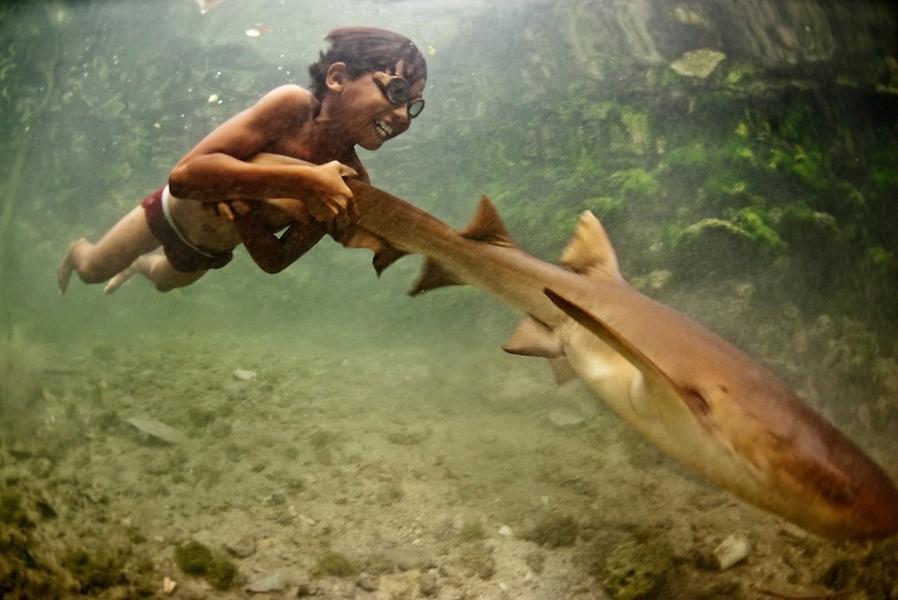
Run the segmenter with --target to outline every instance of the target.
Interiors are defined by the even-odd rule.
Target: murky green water
[[[335,25],[367,24],[390,28],[412,38],[428,58],[427,109],[406,133],[374,153],[359,152],[375,184],[462,228],[483,192],[490,195],[519,246],[542,259],[556,261],[584,209],[601,218],[619,254],[623,274],[640,290],[705,323],[768,366],[875,458],[894,480],[898,475],[898,203],[898,75],[896,11],[886,3],[593,1],[515,3],[390,1],[316,3],[224,0],[205,14],[190,0],[161,2],[19,2],[0,7],[0,315],[0,595],[25,598],[161,596],[165,577],[177,582],[176,597],[243,598],[248,584],[279,598],[305,593],[331,598],[738,598],[846,595],[880,600],[898,598],[898,560],[894,540],[865,546],[824,541],[721,492],[656,451],[578,382],[559,388],[542,360],[508,356],[499,349],[519,319],[509,307],[474,289],[451,288],[410,299],[405,293],[421,267],[419,257],[404,258],[377,279],[366,251],[344,249],[328,240],[276,277],[262,273],[241,248],[232,264],[187,288],[162,294],[137,277],[113,295],[75,280],[64,297],[56,292],[55,269],[72,238],[96,238],[166,179],[171,166],[206,133],[277,85],[308,82],[306,71]],[[174,551],[192,539],[212,548],[217,567],[193,575]],[[713,552],[728,537],[750,544],[746,561],[721,571]],[[133,418],[163,422],[190,440],[174,446],[135,427]],[[230,580],[222,556],[239,572]]]

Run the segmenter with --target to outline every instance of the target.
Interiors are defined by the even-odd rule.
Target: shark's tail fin
[[[515,245],[494,206],[487,196],[483,195],[471,221],[459,234],[464,238],[499,246],[514,247]],[[456,276],[435,260],[429,258],[425,261],[423,271],[409,292],[413,296],[436,288],[463,284]]]

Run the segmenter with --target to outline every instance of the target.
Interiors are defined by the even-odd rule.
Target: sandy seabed
[[[577,382],[558,388],[542,360],[505,356],[497,349],[479,348],[465,355],[433,343],[366,346],[322,337],[276,343],[185,336],[142,335],[123,345],[95,345],[75,354],[50,351],[27,406],[6,412],[0,449],[0,528],[0,594],[10,598],[63,597],[132,598],[162,596],[165,577],[176,583],[173,598],[291,597],[386,599],[823,598],[898,599],[898,543],[833,544],[748,506],[690,474],[651,447]],[[176,549],[196,541],[238,569],[236,575],[187,575],[176,559]],[[159,421],[186,435],[187,441],[172,445],[129,424],[134,417]],[[713,550],[730,537],[750,545],[745,560],[720,570]],[[898,455],[898,440],[871,440],[876,458]],[[896,477],[898,464],[894,458],[884,466]]]

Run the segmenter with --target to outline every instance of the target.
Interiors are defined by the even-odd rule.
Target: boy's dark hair
[[[344,62],[353,78],[365,73],[380,70],[391,73],[399,61],[403,60],[405,77],[411,85],[422,79],[426,79],[426,62],[420,51],[408,38],[388,30],[371,27],[344,27],[331,30],[324,39],[330,42],[330,48],[325,52],[321,52],[318,61],[308,68],[312,79],[312,91],[319,100],[323,98],[326,91],[325,77],[328,69],[334,62]]]

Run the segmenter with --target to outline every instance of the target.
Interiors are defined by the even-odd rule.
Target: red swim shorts
[[[192,272],[204,270],[221,268],[230,262],[233,257],[232,251],[210,253],[192,246],[185,242],[169,222],[165,215],[162,204],[163,186],[143,199],[141,205],[145,211],[147,223],[152,233],[161,243],[165,255],[176,270],[183,272]]]

